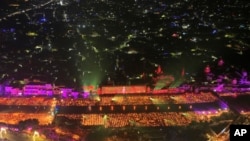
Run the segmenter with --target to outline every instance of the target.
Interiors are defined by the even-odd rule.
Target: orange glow
[[[145,86],[105,86],[101,88],[101,93],[98,94],[131,94],[142,93],[146,93],[147,89],[147,87]]]
[[[133,106],[133,110],[136,110],[136,106]]]

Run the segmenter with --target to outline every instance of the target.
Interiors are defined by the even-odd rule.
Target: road
[[[50,0],[48,1],[38,5],[32,5],[34,6],[26,9],[21,9],[12,13],[9,14],[1,18],[0,17],[0,22],[5,21],[7,18],[15,16],[21,14],[28,12],[32,10],[40,9],[41,8],[56,1],[57,0]]]

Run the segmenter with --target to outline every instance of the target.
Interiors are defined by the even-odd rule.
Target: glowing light
[[[116,101],[116,97],[114,97],[110,100],[115,101]]]
[[[178,108],[181,109],[183,107],[179,106]]]
[[[121,109],[126,110],[126,107],[124,106],[121,107],[123,108]]]
[[[38,34],[34,32],[29,32],[25,34],[28,36],[38,36]]]
[[[48,20],[44,17],[40,19],[40,22],[46,22]]]
[[[104,115],[103,119],[104,127],[107,128],[108,126],[108,116],[106,115]]]
[[[5,127],[1,127],[0,134],[0,138],[3,138],[4,134],[7,134],[6,128]]]
[[[189,108],[192,109],[192,105],[190,105]]]
[[[39,132],[38,131],[34,131],[33,137],[34,136],[39,136]]]
[[[210,66],[208,65],[207,65],[204,70],[205,73],[207,74],[211,72]]]
[[[36,138],[40,136],[38,131],[34,131],[33,137],[33,141],[36,141]]]
[[[96,95],[94,98],[94,100],[99,101],[101,100],[99,96]]]

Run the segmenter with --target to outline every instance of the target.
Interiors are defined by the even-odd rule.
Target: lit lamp
[[[183,107],[179,106],[178,108],[181,109]]]
[[[192,109],[192,105],[190,105],[189,108]]]
[[[211,72],[210,66],[208,65],[207,65],[204,70],[205,73],[207,74]]]

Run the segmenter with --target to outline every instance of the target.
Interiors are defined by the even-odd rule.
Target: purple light
[[[45,17],[44,17],[40,19],[40,22],[46,22],[47,21]]]
[[[216,34],[217,32],[217,30],[215,28],[212,32],[212,34]]]

